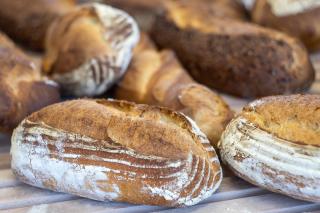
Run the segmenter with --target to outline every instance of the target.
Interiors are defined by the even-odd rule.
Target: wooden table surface
[[[9,136],[0,135],[0,212],[13,213],[22,213],[26,212],[31,213],[79,213],[88,212],[99,213],[110,212],[114,213],[123,212],[135,212],[139,213],[148,212],[192,212],[203,213],[216,212],[221,213],[226,212],[230,213],[269,212],[289,213],[300,212],[320,212],[320,203],[310,203],[297,200],[281,195],[273,193],[252,185],[230,174],[225,175],[219,190],[209,198],[192,207],[176,209],[171,209],[160,207],[151,206],[133,205],[125,203],[111,202],[98,202],[62,193],[58,193],[29,186],[17,181],[10,170],[10,140]],[[312,57],[316,68],[318,71],[317,80],[309,92],[320,94],[320,54]],[[239,111],[249,101],[224,96],[226,100],[235,111]]]

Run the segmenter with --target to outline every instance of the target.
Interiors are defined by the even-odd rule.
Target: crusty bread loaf
[[[156,50],[148,38],[144,35],[138,45],[134,52],[132,62],[124,78],[120,81],[116,90],[116,98],[140,103],[164,106],[184,113],[192,118],[207,136],[214,148],[220,137],[227,124],[234,115],[222,98],[208,88],[197,83],[193,80],[180,64],[173,52],[169,50],[165,50],[160,52]]]
[[[179,113],[163,108],[144,105],[137,105],[128,102],[111,100],[74,100],[50,106],[33,114],[27,118],[16,128],[12,137],[12,146],[11,150],[12,162],[12,170],[19,180],[32,185],[57,191],[69,193],[101,201],[108,200],[123,201],[132,203],[168,206],[185,206],[197,203],[211,195],[218,187],[222,178],[222,173],[218,158],[213,148],[206,137],[198,128],[192,120]]]
[[[7,0],[0,0],[0,29],[8,34],[13,38],[19,41],[24,45],[37,50],[44,48],[44,41],[47,30],[53,20],[63,14],[71,10],[75,5],[75,0]]]
[[[320,50],[320,1],[314,0],[293,1],[285,0],[257,0],[252,11],[252,17],[253,21],[261,25],[277,29],[285,32],[301,39],[310,51]]]
[[[320,116],[320,95],[292,95],[286,96],[270,97],[255,101],[243,109],[242,113],[229,124],[221,139],[219,146],[222,160],[239,176],[252,183],[272,191],[277,192],[299,199],[318,202],[320,201],[320,192],[319,188],[320,180],[319,164],[320,150],[320,130],[319,126]]]
[[[149,31],[154,21],[156,14],[163,10],[163,4],[169,1],[176,1],[174,0],[102,0],[101,2],[108,4],[126,11],[135,17],[139,24],[141,28],[145,31]],[[232,18],[244,20],[247,20],[247,14],[244,7],[238,1],[230,0],[180,0],[181,2],[191,4],[199,10],[204,16],[208,13],[215,16],[225,18]]]
[[[200,12],[193,9],[192,5],[181,7],[179,1],[172,2],[170,1],[166,3],[167,9],[165,13],[158,16],[152,31],[152,36],[160,47],[173,49],[183,64],[197,81],[211,87],[227,93],[243,97],[255,97],[279,94],[292,93],[306,90],[310,86],[314,79],[314,70],[310,61],[306,50],[302,44],[294,38],[279,32],[236,20],[215,18],[209,14],[202,16]]]
[[[51,26],[48,32],[46,42],[46,54],[44,58],[43,69],[46,74],[50,76],[60,84],[65,95],[83,96],[93,96],[102,94],[110,87],[124,74],[131,59],[131,53],[133,48],[139,40],[139,30],[137,25],[133,19],[123,11],[104,5],[96,3],[97,4],[88,4],[81,6],[56,20]]]
[[[23,52],[14,45],[10,39],[0,32],[0,132],[5,131],[5,132],[10,131],[14,128],[29,114],[43,107],[56,102],[59,101],[59,93],[57,84],[53,82],[41,78],[40,72],[30,58],[26,56]]]

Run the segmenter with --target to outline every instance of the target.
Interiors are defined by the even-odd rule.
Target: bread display
[[[144,31],[148,31],[153,24],[156,14],[163,10],[163,4],[170,1],[174,2],[176,0],[114,0],[102,0],[102,2],[116,7],[124,10],[128,12],[136,18],[140,26]],[[244,20],[247,20],[247,13],[244,7],[238,1],[230,0],[180,0],[180,2],[191,4],[197,8],[203,14],[209,13],[211,15],[223,18],[232,18]]]
[[[291,1],[289,0],[257,0],[253,9],[252,10],[252,17],[253,21],[259,24],[269,27],[277,29],[299,38],[303,41],[310,51],[320,50],[320,1],[316,0]]]
[[[191,74],[195,80],[212,88],[234,95],[242,97],[256,97],[279,94],[295,93],[303,91],[309,88],[314,79],[314,70],[312,66],[306,50],[302,44],[296,39],[279,32],[236,20],[216,18],[205,13],[198,11],[195,6],[188,6],[188,4],[180,4],[180,1],[173,2],[169,1],[165,3],[167,10],[158,16],[152,30],[152,36],[160,47],[165,48],[172,48],[176,53],[178,57]]]
[[[65,95],[84,96],[93,96],[102,94],[110,87],[124,74],[131,59],[132,50],[139,39],[139,30],[137,25],[133,19],[123,11],[101,4],[96,3],[94,4],[88,4],[84,5],[56,20],[51,26],[48,32],[46,42],[46,54],[44,58],[43,67],[44,73],[54,79],[60,84]]]
[[[147,37],[143,36],[141,41],[135,50],[131,64],[123,79],[119,83],[117,88],[115,97],[118,99],[128,100],[140,103],[164,106],[184,113],[192,118],[206,135],[215,148],[224,128],[233,116],[233,114],[222,98],[208,88],[197,83],[193,80],[180,64],[173,52],[169,50],[165,50],[160,52],[155,49],[153,45]]]
[[[59,93],[57,84],[51,81],[43,79],[40,75],[40,71],[36,69],[35,64],[19,49],[14,45],[8,37],[1,33],[0,34],[0,132],[9,132],[19,124],[26,116],[39,109],[52,103],[59,101]]]
[[[74,100],[52,105],[33,114],[24,120],[15,130],[12,137],[12,146],[11,151],[12,161],[11,166],[14,173],[20,181],[36,186],[61,192],[65,192],[97,200],[111,200],[142,204],[168,206],[186,206],[195,204],[208,197],[219,187],[222,177],[222,173],[218,158],[213,148],[206,137],[192,121],[181,114],[165,108],[137,105],[126,101],[102,100]]]
[[[34,49],[43,49],[44,45],[44,39],[48,28],[53,20],[63,14],[69,11],[73,8],[75,4],[75,0],[0,0],[0,29],[8,34],[13,38],[19,41],[25,45]]]
[[[320,95],[292,95],[290,96],[284,96],[268,97],[253,102],[243,109],[242,113],[231,122],[224,133],[219,144],[221,157],[224,162],[240,177],[254,184],[275,192],[277,192],[302,200],[320,202],[320,192],[319,187],[320,181],[319,164],[320,150],[319,146],[320,140],[320,131],[319,127],[320,113]]]

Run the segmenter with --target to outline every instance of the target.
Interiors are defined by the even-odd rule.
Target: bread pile
[[[34,186],[102,201],[108,200],[150,205],[177,207],[194,205],[211,196],[219,187],[224,174],[218,156],[238,176],[258,186],[299,199],[320,202],[319,182],[320,95],[294,94],[307,91],[315,79],[315,72],[307,53],[318,48],[320,29],[317,16],[320,5],[310,2],[302,7],[290,1],[258,0],[250,12],[238,1],[228,0],[165,0],[149,1],[105,0],[100,3],[87,3],[79,5],[72,0],[28,0],[28,8],[25,1],[12,1],[2,0],[0,4],[0,62],[0,132],[12,132],[11,163],[12,170],[20,181]],[[244,98],[258,98],[236,116],[217,91]],[[40,50],[41,66],[37,66],[28,52],[17,47],[4,33],[24,47]],[[250,14],[253,21],[261,25],[250,23]],[[140,29],[150,29],[147,33]],[[65,101],[60,102],[60,94]]]

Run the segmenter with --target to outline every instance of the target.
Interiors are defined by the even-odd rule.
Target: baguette
[[[174,3],[170,1],[166,3],[166,12],[157,16],[151,35],[160,47],[173,49],[182,63],[197,81],[217,90],[237,96],[248,98],[279,94],[302,92],[308,89],[314,80],[314,71],[307,52],[302,43],[295,39],[282,33],[233,19],[226,19],[216,18],[209,14],[203,15],[190,4],[181,4],[179,0]]]
[[[320,50],[320,25],[319,21],[320,17],[320,1],[309,0],[305,0],[302,2],[298,1],[278,0],[257,0],[252,10],[252,20],[255,22],[264,26],[270,27],[287,33],[293,36],[300,38],[310,51],[315,51]]]
[[[4,31],[11,37],[25,45],[30,48],[37,50],[42,50],[44,47],[44,39],[46,35],[46,31],[54,19],[72,10],[75,5],[75,0],[7,0],[0,0],[0,30]]]
[[[320,130],[319,126],[320,114],[320,95],[292,95],[286,96],[270,97],[255,101],[243,109],[242,113],[229,124],[221,139],[219,146],[222,160],[240,177],[258,186],[302,200],[320,202],[320,192],[319,187],[320,181],[319,162],[320,150],[319,146],[320,138]]]
[[[74,100],[53,105],[33,114],[24,120],[13,133],[11,151],[12,161],[11,166],[14,173],[20,181],[34,186],[77,195],[101,201],[110,200],[140,204],[168,206],[185,206],[195,204],[208,197],[219,187],[222,177],[222,173],[218,157],[205,136],[191,120],[181,114],[164,108],[133,104],[128,102],[111,100]]]
[[[60,101],[59,88],[55,82],[43,79],[40,75],[40,71],[36,67],[32,60],[13,44],[13,43],[8,37],[1,33],[0,34],[0,109],[0,132],[11,132],[26,116],[39,109],[50,104]]]
[[[45,74],[49,76],[60,84],[64,95],[83,96],[93,96],[100,95],[113,85],[125,72],[131,59],[131,53],[139,38],[139,30],[137,25],[133,19],[123,11],[104,5],[96,3],[97,4],[88,4],[81,6],[69,13],[55,20],[48,32],[46,42],[46,53],[43,63],[43,70]]]
[[[148,38],[144,35],[141,40],[134,53],[132,62],[127,72],[122,80],[118,84],[116,91],[116,98],[140,103],[164,106],[184,113],[192,118],[206,135],[214,147],[220,138],[222,132],[227,124],[234,115],[221,97],[206,87],[195,82],[184,69],[176,58],[175,54],[169,50],[158,52]]]

